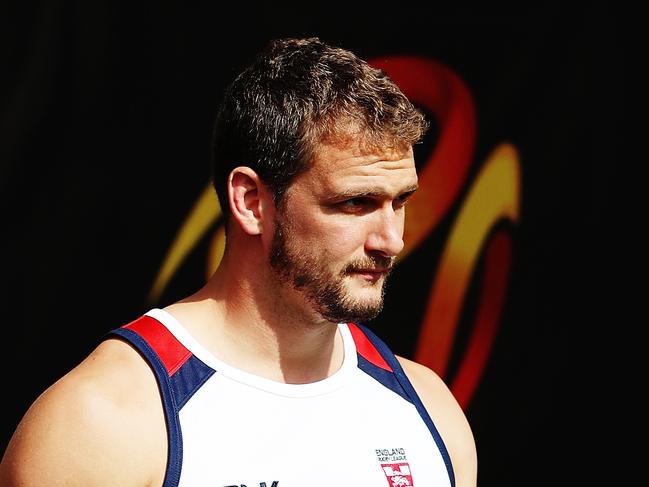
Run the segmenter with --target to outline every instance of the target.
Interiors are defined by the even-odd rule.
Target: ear
[[[258,235],[262,233],[262,224],[265,211],[268,205],[272,203],[272,196],[265,185],[254,170],[246,166],[240,166],[232,170],[228,179],[228,193],[229,201],[232,217],[239,225],[244,232],[250,235]]]

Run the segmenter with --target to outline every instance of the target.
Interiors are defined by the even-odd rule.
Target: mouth
[[[347,272],[349,275],[356,276],[366,280],[374,282],[378,280],[388,274],[389,269],[385,268],[366,268],[364,269],[353,269]]]

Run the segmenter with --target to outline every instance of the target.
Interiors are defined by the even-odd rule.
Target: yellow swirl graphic
[[[518,222],[520,207],[520,174],[517,152],[511,144],[502,144],[496,148],[481,169],[457,217],[442,255],[440,265],[434,279],[423,321],[415,358],[428,366],[444,377],[464,297],[485,238],[495,223],[504,217]]]
[[[183,261],[221,214],[221,208],[210,183],[199,197],[186,220],[171,245],[165,257],[162,265],[155,279],[147,299],[149,304],[157,302],[160,298],[169,281]],[[218,248],[214,255],[220,260],[222,253],[218,254]],[[216,264],[211,262],[212,270],[218,265],[218,260]]]

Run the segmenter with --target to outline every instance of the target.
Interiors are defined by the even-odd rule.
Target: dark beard
[[[278,219],[276,225],[269,261],[271,266],[276,272],[282,282],[292,285],[296,290],[301,291],[322,317],[327,320],[335,323],[346,322],[366,322],[376,317],[382,311],[387,280],[387,272],[384,278],[381,287],[380,299],[374,303],[360,302],[350,297],[345,291],[343,279],[348,272],[359,269],[376,268],[392,268],[393,259],[382,256],[372,256],[362,260],[353,261],[337,276],[327,271],[311,256],[289,249],[287,242],[287,229],[285,224]]]

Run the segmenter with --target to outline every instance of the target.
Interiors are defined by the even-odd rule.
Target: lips
[[[387,272],[387,269],[380,268],[382,269],[354,269],[350,272],[357,273],[378,274],[382,274]]]
[[[349,275],[350,274],[356,275],[365,279],[375,281],[379,279],[388,273],[389,269],[383,268],[377,269],[373,268],[371,269],[354,269],[349,271]]]
[[[372,258],[360,259],[350,262],[343,273],[345,275],[362,277],[364,279],[370,281],[376,281],[383,277],[386,277],[391,272],[394,262],[393,258],[374,256]]]

